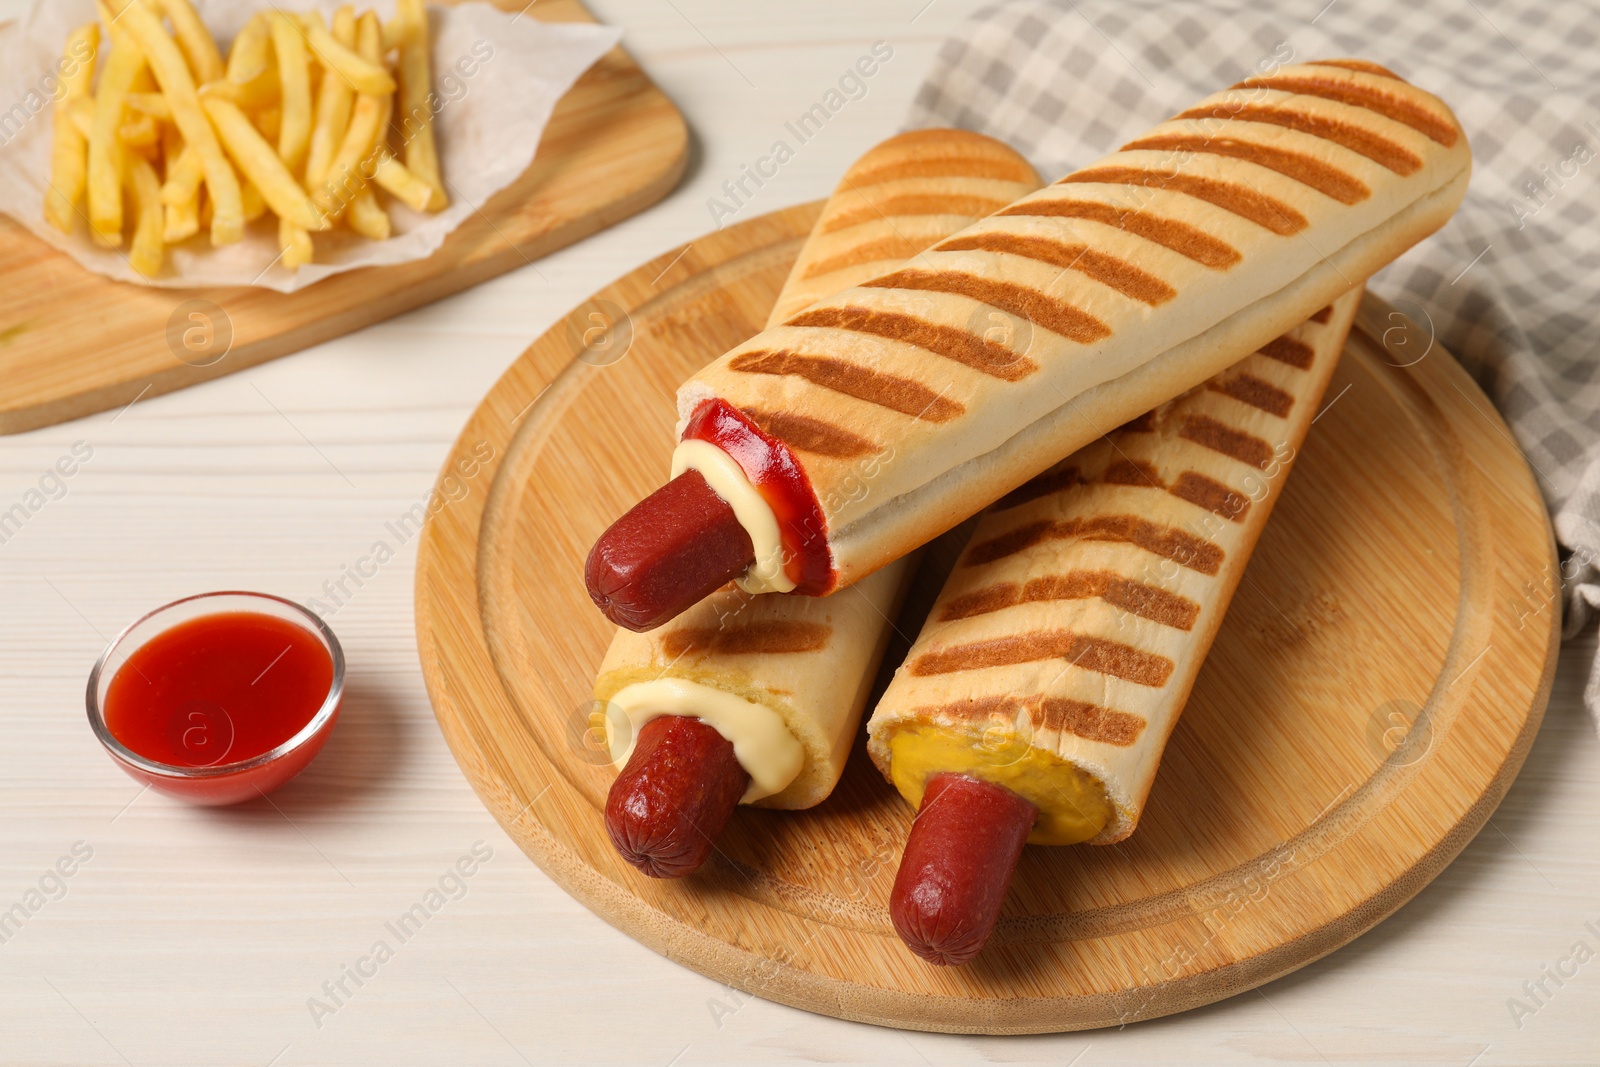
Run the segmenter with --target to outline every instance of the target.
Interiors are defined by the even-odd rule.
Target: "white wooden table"
[[[21,902],[31,913],[0,942],[0,1064],[78,1064],[722,1064],[868,1061],[885,1064],[1046,1063],[1596,1063],[1600,964],[1571,956],[1579,941],[1600,956],[1600,745],[1579,701],[1593,634],[1568,647],[1546,722],[1521,777],[1487,828],[1430,888],[1358,942],[1268,987],[1201,1010],[1120,1030],[1022,1039],[909,1034],[822,1018],[731,992],[640,947],[571,900],[517,851],[481,807],[440,739],[420,680],[411,621],[412,541],[331,618],[350,659],[350,692],[341,723],[318,762],[271,801],[205,812],[139,790],[101,751],[84,722],[84,677],[107,636],[147,609],[185,594],[216,588],[256,588],[303,600],[315,597],[429,489],[445,451],[475,403],[529,341],[598,286],[712,227],[707,202],[879,38],[895,49],[863,99],[852,102],[740,211],[739,218],[826,195],[850,159],[897,128],[936,48],[975,0],[715,4],[707,0],[593,0],[602,19],[629,27],[625,43],[684,111],[696,136],[690,172],[677,192],[644,214],[530,267],[384,325],[201,387],[0,442],[0,510],[79,440],[94,454],[68,488],[0,549],[0,864],[0,913]],[[404,942],[386,926],[437,888],[447,869],[474,850],[491,853]],[[45,874],[74,850],[90,857],[59,882]],[[380,964],[361,962],[381,940],[394,952]],[[0,19],[23,13],[26,0],[0,0]],[[1510,997],[1538,1010],[1514,1020]]]

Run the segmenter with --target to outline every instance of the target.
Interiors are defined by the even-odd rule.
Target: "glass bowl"
[[[220,591],[180,599],[146,614],[113,638],[92,669],[87,683],[87,714],[94,733],[115,762],[133,778],[162,793],[195,804],[213,806],[233,804],[270,793],[301,772],[321,749],[337,719],[344,688],[344,658],[338,639],[321,619],[297,603],[269,594],[239,591]],[[178,624],[209,615],[237,612],[264,614],[292,623],[314,637],[327,652],[333,666],[328,691],[316,713],[300,731],[274,748],[250,759],[197,766],[162,763],[134,752],[113,735],[105,720],[104,702],[113,678],[133,653],[151,639]]]

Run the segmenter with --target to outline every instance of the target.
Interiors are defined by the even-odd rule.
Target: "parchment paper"
[[[438,214],[419,214],[380,192],[393,222],[394,236],[383,243],[366,240],[344,230],[315,234],[316,262],[291,271],[279,266],[276,219],[269,214],[248,227],[244,242],[213,249],[205,232],[168,249],[168,261],[160,278],[148,279],[131,270],[122,251],[102,249],[90,241],[86,218],[69,238],[44,221],[42,206],[48,182],[56,66],[69,30],[95,18],[94,0],[37,0],[27,17],[0,30],[0,210],[95,273],[131,283],[172,287],[249,284],[288,293],[340,272],[364,266],[393,264],[425,258],[440,246],[448,234],[529,166],[556,102],[589,67],[621,39],[620,28],[581,24],[551,24],[479,3],[430,8],[434,89],[439,107],[433,119],[450,206]],[[197,0],[196,7],[224,50],[255,11],[273,6],[264,0]],[[320,10],[330,19],[340,0],[295,0],[285,10]],[[371,7],[386,19],[393,15],[393,0],[354,1],[358,11]]]

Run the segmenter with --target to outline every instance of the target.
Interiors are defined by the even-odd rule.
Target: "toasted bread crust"
[[[773,709],[806,751],[799,777],[781,792],[754,802],[764,807],[805,808],[828,796],[842,773],[911,568],[910,560],[891,565],[838,597],[751,596],[732,588],[719,592],[658,629],[642,634],[618,630],[596,681],[595,698],[604,702],[630,684],[666,677],[697,681]],[[774,321],[794,316],[821,296],[868,279],[974,221],[976,212],[1011,202],[1041,184],[1030,166],[1015,152],[991,138],[961,130],[925,130],[892,138],[869,151],[848,170],[800,253],[773,311]],[[745,350],[735,363],[739,374],[804,382],[831,395],[853,397],[931,424],[958,418],[964,409],[917,382],[838,360],[773,348]],[[823,420],[778,406],[746,409],[757,424],[819,454],[853,460],[876,446]],[[839,221],[868,210],[873,218],[844,227]],[[878,212],[915,211],[910,215],[885,217]]]
[[[835,427],[856,444],[850,456],[789,441],[822,505],[839,585],[848,584],[948,528],[1110,428],[1198,383],[1279,337],[1444,222],[1461,198],[1471,163],[1466,138],[1448,108],[1433,96],[1367,63],[1337,60],[1289,67],[1215,94],[1111,155],[982,219],[900,267],[829,296],[758,335],[689,380],[679,392],[680,415],[713,396],[741,409],[786,412]],[[745,352],[772,350],[918,386],[960,413],[935,421],[793,374],[749,373]],[[869,492],[845,491],[861,482],[862,443],[874,458]],[[854,214],[827,217],[821,231]]]
[[[887,778],[890,770],[890,739],[898,728],[930,726],[977,738],[1015,758],[1016,744],[996,741],[997,734],[1052,754],[1105,783],[1117,814],[1093,843],[1121,841],[1137,824],[1165,745],[1252,551],[1316,413],[1344,343],[1362,291],[1359,285],[1273,344],[1077,452],[990,509],[983,517],[902,667],[897,672],[869,722],[869,754]]]

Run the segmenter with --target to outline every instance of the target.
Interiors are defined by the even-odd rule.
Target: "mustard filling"
[[[1100,780],[1053,754],[1033,747],[1019,738],[996,742],[992,735],[972,736],[923,723],[898,728],[889,739],[891,777],[897,790],[915,808],[920,808],[928,777],[941,772],[960,773],[1007,788],[1033,803],[1040,812],[1027,842],[1035,844],[1064,845],[1079,843],[1096,836],[1112,819],[1114,808]]]

